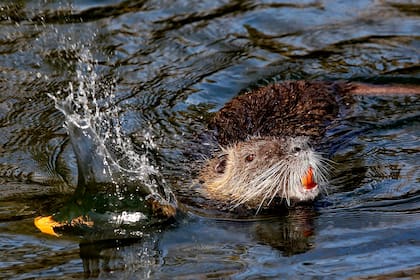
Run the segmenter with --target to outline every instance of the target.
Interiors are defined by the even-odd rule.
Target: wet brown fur
[[[233,99],[217,112],[211,123],[211,127],[216,129],[219,143],[224,146],[239,141],[244,141],[251,136],[255,135],[264,136],[295,136],[300,135],[307,136],[313,139],[318,139],[323,136],[327,125],[338,116],[339,108],[339,100],[345,97],[345,93],[353,88],[352,84],[346,83],[333,83],[317,81],[310,82],[306,81],[291,81],[282,83],[269,85],[239,96]]]
[[[276,196],[289,202],[289,198],[295,197],[299,200],[312,200],[320,189],[311,190],[312,193],[302,190],[303,187],[297,177],[304,176],[307,168],[312,167],[317,181],[325,185],[328,161],[308,147],[305,152],[284,152],[284,146],[299,144],[301,135],[308,138],[304,145],[315,144],[324,137],[328,125],[338,117],[340,109],[350,104],[352,99],[351,94],[405,94],[420,93],[420,86],[376,86],[357,83],[341,82],[309,81],[288,81],[281,83],[268,85],[235,97],[216,113],[210,124],[217,134],[218,141],[222,148],[221,153],[210,159],[202,170],[200,176],[205,196],[218,201],[222,204],[243,204],[252,208],[269,206]],[[281,181],[271,173],[267,175],[261,171],[272,170],[277,163],[277,174],[286,174],[285,170],[289,169],[288,174],[293,181],[286,179]],[[257,158],[252,162],[257,168],[251,168],[246,157],[250,155]],[[269,153],[265,153],[265,145],[268,149],[275,147]],[[267,187],[267,180],[272,183],[273,188]],[[286,137],[292,140],[286,142],[282,141]],[[259,141],[266,141],[262,144],[255,143]],[[251,196],[255,190],[255,197]],[[266,154],[259,158],[260,154]]]
[[[224,145],[245,140],[253,135],[266,136],[308,136],[313,140],[321,138],[325,133],[328,123],[337,118],[340,106],[350,103],[352,99],[351,95],[375,95],[420,94],[420,85],[375,85],[353,82],[301,81],[289,81],[265,86],[236,97],[224,105],[222,109],[217,112],[209,125],[217,130],[219,144]]]

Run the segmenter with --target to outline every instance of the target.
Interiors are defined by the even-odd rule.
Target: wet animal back
[[[345,92],[344,85],[325,82],[319,82],[297,81],[269,85],[236,97],[226,104],[215,116],[211,122],[211,127],[217,129],[219,144],[224,145],[246,140],[248,137],[257,135],[262,136],[295,136],[299,135],[308,136],[314,140],[319,140],[324,135],[327,125],[337,117],[339,110],[338,97]]]

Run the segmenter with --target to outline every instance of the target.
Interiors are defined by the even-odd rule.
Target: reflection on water
[[[345,79],[387,82],[419,83],[419,21],[418,5],[411,1],[372,1],[366,0],[342,2],[325,1],[159,1],[71,1],[5,1],[0,4],[0,245],[0,278],[81,278],[86,277],[143,279],[250,278],[343,278],[382,275],[391,279],[403,274],[415,278],[419,273],[419,150],[419,97],[357,97],[355,104],[328,133],[329,155],[337,164],[329,195],[319,199],[313,207],[302,207],[267,220],[238,221],[197,217],[190,213],[171,224],[143,228],[141,224],[109,226],[105,221],[100,228],[81,239],[70,235],[58,239],[42,235],[33,226],[33,218],[39,215],[49,215],[62,209],[75,190],[79,176],[73,148],[63,124],[65,119],[48,94],[64,98],[81,84],[80,65],[95,65],[94,76],[98,114],[109,112],[112,122],[102,123],[103,133],[118,126],[137,156],[141,156],[159,172],[156,182],[164,182],[182,198],[194,175],[193,165],[211,150],[211,139],[204,139],[202,133],[211,114],[243,89],[275,80],[296,79]],[[90,205],[87,196],[80,196],[85,205]],[[111,213],[98,219],[118,217]],[[123,198],[129,207],[139,207]],[[115,229],[120,238],[110,238]]]
[[[313,209],[302,209],[279,218],[261,220],[257,223],[248,221],[227,221],[207,220],[191,217],[188,222],[183,222],[165,229],[165,231],[155,231],[145,234],[142,238],[128,239],[83,241],[80,245],[80,255],[84,265],[85,276],[107,278],[116,271],[121,271],[121,276],[128,278],[132,277],[141,279],[147,276],[157,279],[165,279],[189,277],[197,278],[208,277],[227,277],[243,273],[254,256],[250,251],[256,250],[263,254],[269,252],[279,257],[290,256],[306,252],[311,249],[313,240],[313,228],[312,224]]]

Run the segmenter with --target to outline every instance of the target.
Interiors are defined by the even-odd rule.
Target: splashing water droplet
[[[113,186],[113,190],[107,190],[121,200],[131,196],[133,192],[137,193],[139,201],[143,201],[148,197],[152,197],[160,203],[176,205],[176,199],[157,168],[151,164],[146,154],[137,154],[129,138],[125,136],[119,118],[119,106],[113,106],[115,97],[114,87],[110,84],[101,84],[98,77],[90,52],[84,48],[79,58],[76,73],[76,81],[68,83],[68,88],[49,95],[55,102],[55,107],[65,115],[65,126],[70,137],[71,143],[76,156],[78,168],[78,189],[84,189],[83,192],[96,193],[96,188],[101,185]],[[149,149],[155,149],[156,145],[150,132],[144,132],[144,146]],[[67,96],[61,98],[62,92],[66,92]],[[97,92],[100,87],[102,92]],[[104,97],[99,100],[99,95]]]

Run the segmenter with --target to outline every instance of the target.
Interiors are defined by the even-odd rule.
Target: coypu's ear
[[[217,159],[218,160],[216,165],[215,166],[215,171],[218,173],[224,173],[226,167],[227,159],[227,154],[222,154],[224,155],[220,155]]]

